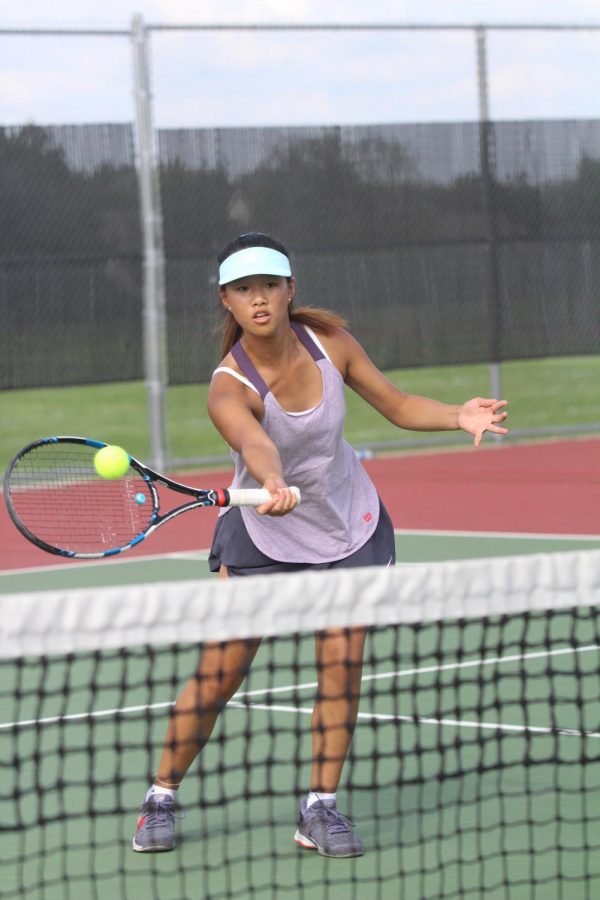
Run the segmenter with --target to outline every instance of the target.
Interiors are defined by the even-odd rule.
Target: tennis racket
[[[95,454],[105,443],[90,439],[69,436],[43,438],[24,447],[9,465],[4,478],[4,498],[11,519],[22,534],[42,550],[65,557],[84,559],[111,557],[136,546],[162,525],[189,510],[204,507],[257,506],[272,499],[270,493],[263,489],[224,489],[200,490],[177,482],[152,470],[129,455],[129,468],[122,477],[110,481],[100,477],[94,467]],[[191,501],[171,509],[161,515],[158,485],[192,497]],[[300,501],[298,488],[292,489]]]

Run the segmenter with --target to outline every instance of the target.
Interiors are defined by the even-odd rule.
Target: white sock
[[[336,793],[330,793],[318,792],[309,791],[307,798],[307,809],[311,807],[315,802],[320,801],[336,801]]]
[[[176,799],[178,791],[163,787],[159,785],[152,784],[148,790],[145,796],[145,801],[147,801],[150,797],[159,795],[168,796],[172,799]]]

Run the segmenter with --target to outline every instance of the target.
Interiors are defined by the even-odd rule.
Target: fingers
[[[508,434],[508,429],[494,424],[491,424],[474,434],[474,446],[479,447],[484,434],[487,432],[503,435]],[[502,420],[506,417],[506,413],[502,416],[496,420]]]
[[[479,398],[474,398],[474,402],[479,406],[484,407],[490,407],[493,413],[497,412],[500,409],[508,405],[508,400],[500,400],[489,398],[481,398],[477,397]]]
[[[474,432],[474,446],[479,447],[481,443],[483,436],[486,432],[502,435],[508,434],[508,429],[498,424],[504,422],[509,413],[503,408],[508,405],[508,401],[503,400],[499,401],[494,399],[482,398],[476,398],[475,401],[480,407],[489,408],[492,415],[488,424]]]
[[[297,496],[292,491],[288,486],[271,490],[272,500],[268,503],[263,504],[255,509],[259,515],[282,516],[292,511],[298,504]]]
[[[504,400],[494,401],[491,410],[494,414],[492,421],[494,423],[499,423],[504,421],[508,415],[508,411],[504,409],[508,404],[508,401]],[[507,429],[503,428],[498,429],[493,427],[489,428],[497,433],[507,433]]]
[[[498,434],[508,434],[508,429],[506,428],[494,425],[490,425],[487,430],[487,431]]]

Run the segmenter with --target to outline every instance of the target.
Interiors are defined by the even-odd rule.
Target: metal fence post
[[[494,191],[495,187],[495,143],[492,123],[490,122],[487,65],[486,31],[482,26],[475,29],[477,63],[478,97],[480,137],[481,168],[488,227],[488,251],[490,271],[490,295],[489,302],[491,337],[490,344],[490,361],[489,368],[491,397],[501,399],[502,395],[501,350],[501,307],[498,270],[496,220]],[[495,440],[501,440],[502,436],[494,435]]]
[[[143,239],[143,312],[145,381],[147,392],[152,464],[160,471],[164,469],[168,455],[166,431],[165,400],[167,377],[166,303],[164,250],[157,159],[153,126],[147,34],[141,15],[135,15],[132,20],[132,40],[134,71],[135,129],[138,158],[138,172],[140,192],[140,208]]]

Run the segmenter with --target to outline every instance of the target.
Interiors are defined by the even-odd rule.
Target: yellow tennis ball
[[[112,445],[108,445],[98,450],[94,457],[94,466],[97,473],[104,479],[117,479],[124,475],[128,471],[129,465],[129,455],[123,448]]]

